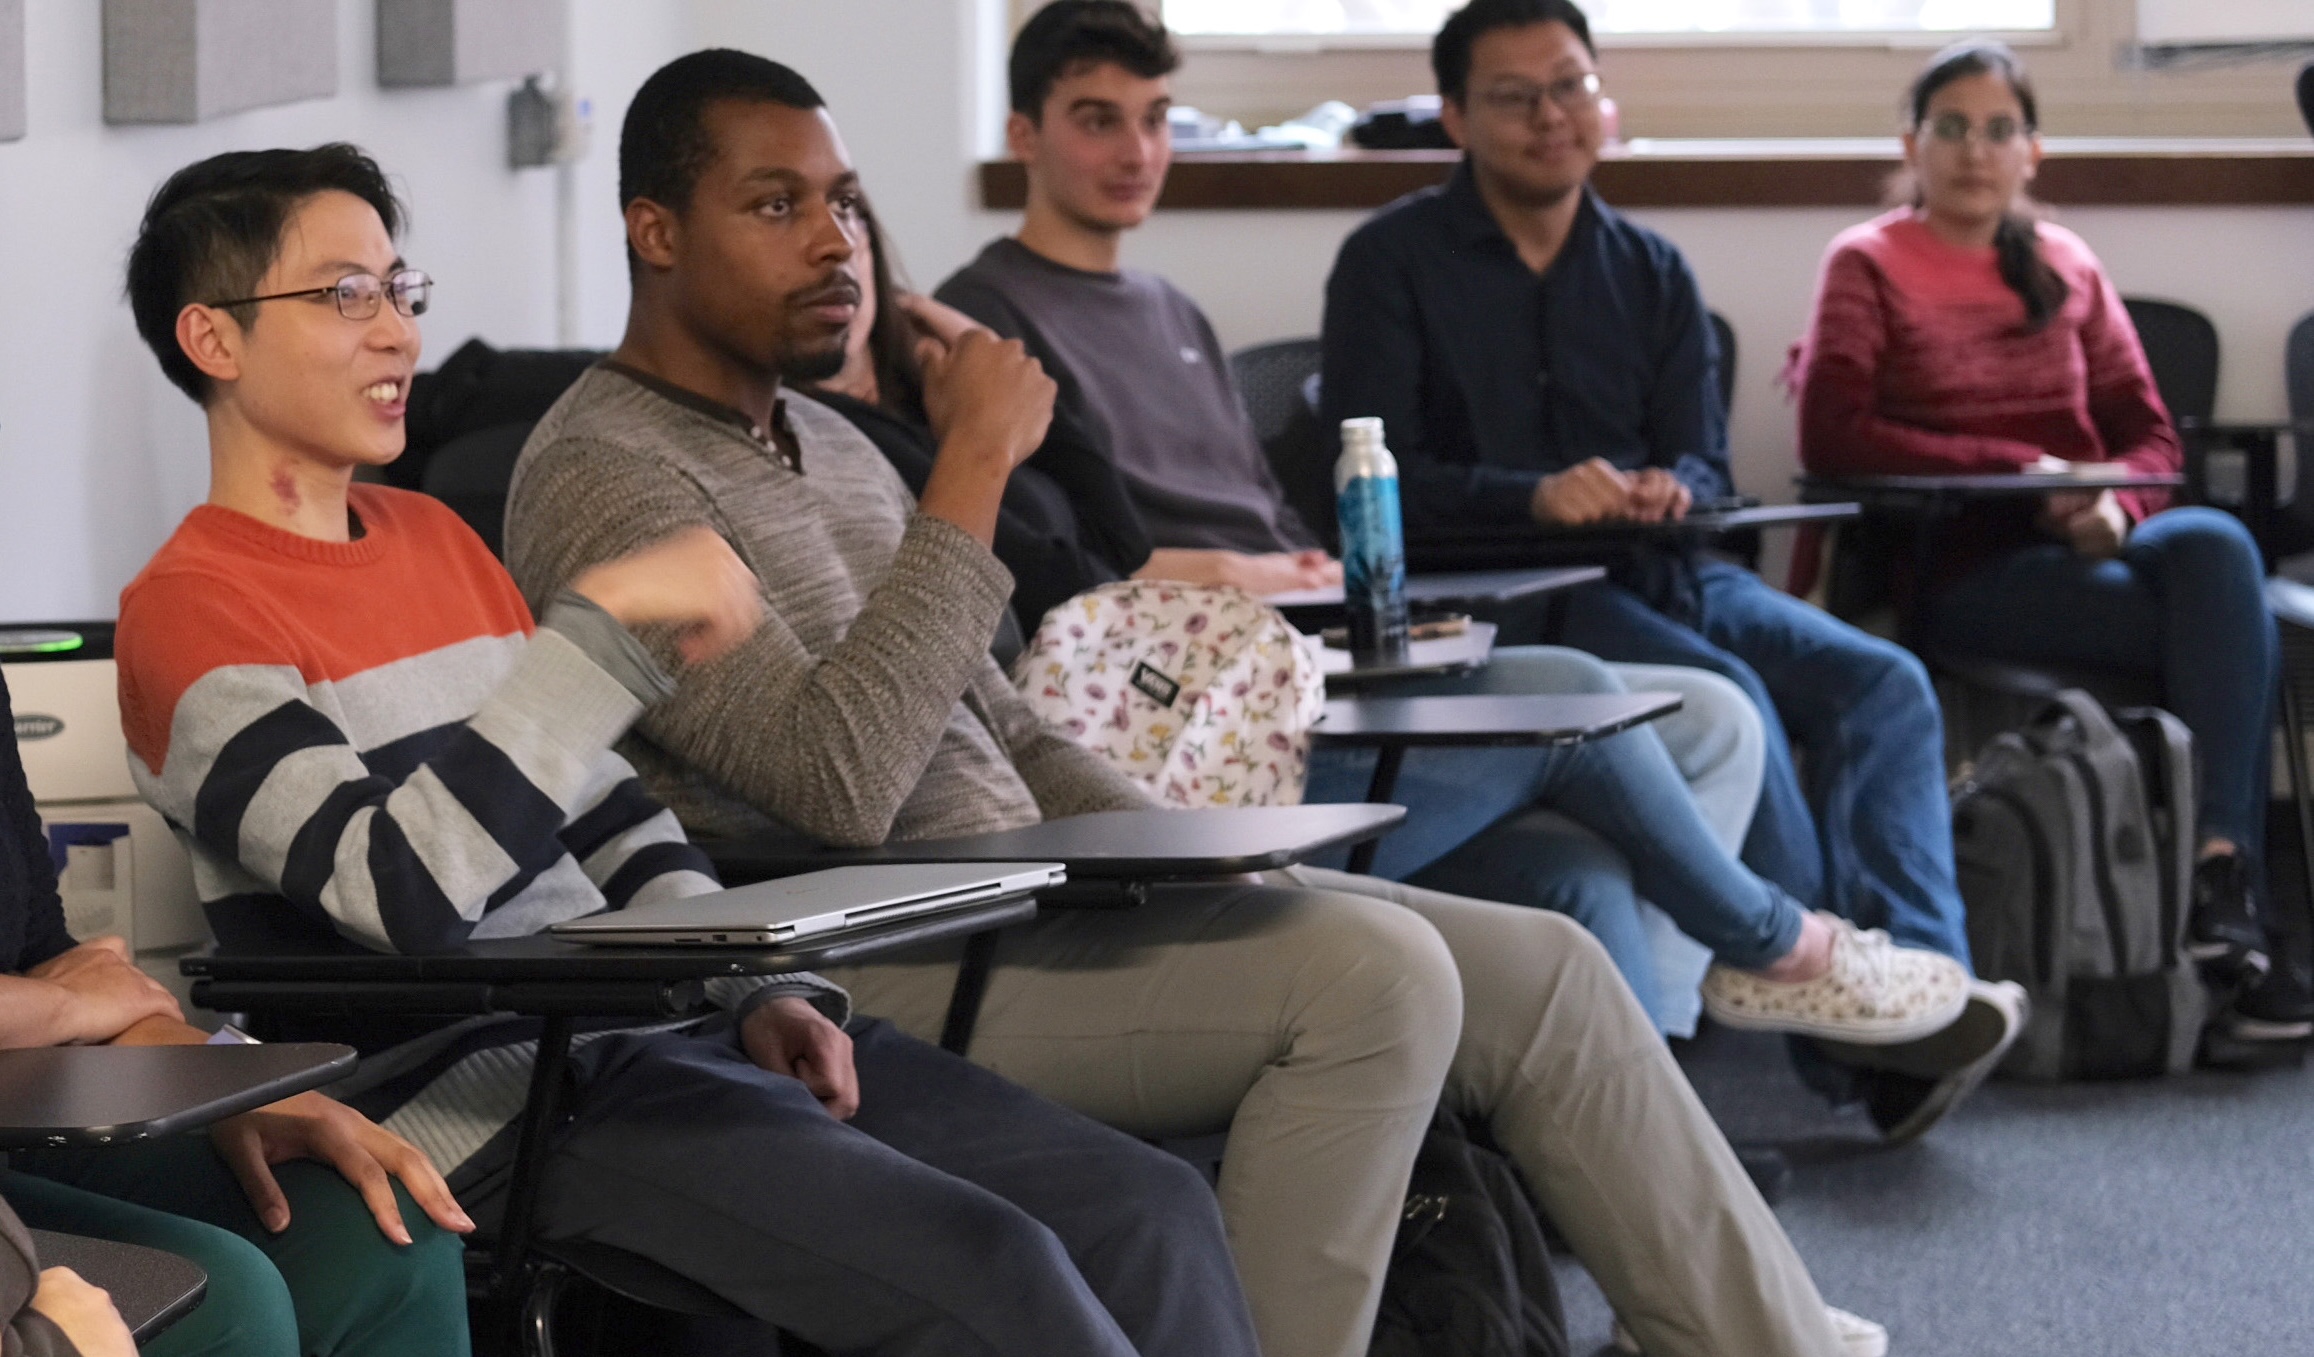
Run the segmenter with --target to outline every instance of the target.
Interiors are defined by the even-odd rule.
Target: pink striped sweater
[[[2096,257],[2076,234],[2050,223],[2039,226],[2043,254],[2071,289],[2058,315],[2038,331],[2026,331],[2024,303],[2000,278],[1993,250],[1953,247],[1901,208],[1836,236],[1824,264],[1810,331],[1794,352],[1791,372],[1800,403],[1800,457],[1817,474],[1954,474],[2015,471],[2044,453],[2081,462],[2119,461],[2147,471],[2177,471],[2182,450],[2126,311]],[[1956,524],[1942,557],[1949,574],[2003,549],[2037,540],[2029,505],[1983,505]],[[2135,521],[2165,506],[2166,492],[2122,492],[2124,506]]]

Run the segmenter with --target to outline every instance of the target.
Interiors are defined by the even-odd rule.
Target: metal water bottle
[[[1375,417],[1345,419],[1341,427],[1342,451],[1334,469],[1350,650],[1354,660],[1362,664],[1403,662],[1408,652],[1408,608],[1405,590],[1405,552],[1396,461],[1384,444],[1383,422]]]

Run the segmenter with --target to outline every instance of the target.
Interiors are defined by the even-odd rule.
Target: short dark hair
[[[791,68],[752,53],[718,47],[690,53],[661,66],[638,89],[624,116],[619,147],[619,199],[622,212],[636,199],[647,199],[680,213],[689,206],[699,178],[717,151],[704,119],[708,107],[723,101],[770,103],[808,111],[825,107],[825,100],[803,76]]]
[[[1459,105],[1464,101],[1473,49],[1478,38],[1491,31],[1554,22],[1568,26],[1595,58],[1596,48],[1586,15],[1570,0],[1474,0],[1448,17],[1433,41],[1430,59],[1440,96]]]
[[[125,290],[138,332],[170,381],[199,403],[207,404],[212,384],[184,352],[176,337],[177,317],[187,305],[250,296],[277,259],[285,227],[303,201],[326,191],[343,191],[359,197],[376,211],[390,236],[398,236],[406,214],[380,167],[355,145],[331,142],[308,150],[280,149],[227,152],[190,165],[172,174],[150,198],[128,258]],[[254,325],[257,307],[229,308],[242,327]]]
[[[1180,55],[1164,25],[1129,0],[1053,0],[1030,18],[1015,38],[1008,64],[1009,95],[1013,111],[1039,122],[1043,106],[1057,82],[1082,66],[1115,63],[1140,78],[1153,79],[1173,73],[1180,65]]]

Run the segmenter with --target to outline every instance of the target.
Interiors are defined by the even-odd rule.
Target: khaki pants
[[[1651,1357],[1836,1357],[1838,1346],[1805,1268],[1601,948],[1577,924],[1557,915],[1306,868],[1263,884],[1166,886],[1140,909],[1055,911],[1003,938],[970,1056],[1042,1095],[1135,1134],[1161,1138],[1229,1131],[1219,1196],[1266,1357],[1363,1357],[1412,1162],[1437,1099],[1488,1124]],[[858,1005],[919,1035],[936,1036],[955,969],[953,953],[831,971]]]

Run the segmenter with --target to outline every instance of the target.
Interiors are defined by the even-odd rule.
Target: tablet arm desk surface
[[[181,1256],[158,1249],[84,1236],[32,1230],[31,1234],[42,1267],[70,1267],[85,1280],[105,1290],[140,1347],[191,1312],[206,1295],[208,1277],[202,1268]]]
[[[284,1043],[259,1046],[68,1046],[0,1051],[0,1150],[53,1146],[98,1146],[127,1143],[203,1126],[317,1087],[352,1070],[356,1053],[348,1046],[324,1043]]]
[[[33,1048],[0,1052],[0,1149],[121,1144],[196,1128],[315,1087],[351,1069],[355,1054],[350,1047],[316,1042],[273,1045]],[[207,1274],[191,1261],[160,1250],[89,1237],[35,1230],[32,1235],[43,1266],[66,1266],[107,1291],[139,1344],[157,1336],[193,1309],[207,1293]]]
[[[496,1013],[544,1019],[520,1121],[504,1217],[491,1266],[491,1289],[507,1306],[530,1305],[523,1285],[549,1134],[556,1117],[576,1022],[580,1017],[684,1018],[708,1014],[704,982],[721,977],[777,974],[859,961],[887,951],[965,937],[994,937],[993,930],[1034,918],[1035,897],[1023,894],[883,926],[814,945],[808,941],[776,950],[589,947],[540,936],[476,942],[452,953],[400,955],[346,951],[318,954],[288,942],[184,959],[196,1003],[217,1010],[346,1017],[386,1012],[451,1017]],[[958,1006],[979,1002],[960,977],[949,1021],[958,1022]]]

